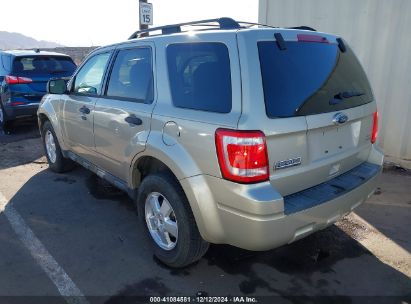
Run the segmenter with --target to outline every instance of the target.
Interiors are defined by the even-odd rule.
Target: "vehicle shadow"
[[[38,160],[45,154],[41,142],[37,122],[35,119],[22,119],[14,122],[10,130],[6,131],[0,129],[0,170],[9,168],[35,161],[45,163],[45,160]]]
[[[274,296],[293,303],[304,303],[312,301],[307,296],[338,296],[338,303],[350,303],[360,296],[390,296],[397,304],[409,298],[411,287],[410,278],[381,261],[350,236],[335,225],[297,242],[266,252],[251,252],[225,245],[212,245],[207,253],[199,262],[183,269],[171,269],[163,265],[153,257],[151,247],[139,221],[132,201],[123,193],[101,188],[96,176],[81,168],[77,168],[68,174],[62,175],[43,170],[28,180],[9,202],[17,211],[52,255],[86,296],[102,296],[106,298],[93,298],[93,303],[126,303],[125,298],[137,303],[132,296],[201,295],[209,296],[224,295]],[[358,302],[367,302],[363,299]]]
[[[24,139],[35,138],[40,137],[37,121],[37,117],[30,117],[26,118],[22,118],[15,121],[8,127],[4,130],[0,127],[0,143],[9,143],[23,140]]]

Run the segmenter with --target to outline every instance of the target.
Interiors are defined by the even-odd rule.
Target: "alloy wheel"
[[[177,245],[178,235],[178,225],[175,213],[169,201],[161,193],[153,192],[147,196],[145,203],[145,218],[148,229],[155,243],[161,248],[168,251],[173,249]]]
[[[4,122],[4,115],[2,107],[0,105],[0,124],[1,126]]]
[[[56,150],[56,146],[53,134],[50,130],[47,130],[46,134],[45,135],[45,142],[46,150],[49,160],[53,163],[57,162],[56,161],[57,155]]]

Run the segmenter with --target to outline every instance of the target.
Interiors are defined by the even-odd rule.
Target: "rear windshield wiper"
[[[338,104],[345,100],[353,97],[357,97],[365,95],[365,93],[356,91],[346,91],[336,94],[331,100],[330,98],[329,104],[332,105]]]

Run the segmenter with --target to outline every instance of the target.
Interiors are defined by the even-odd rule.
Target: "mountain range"
[[[63,47],[59,44],[54,42],[40,40],[40,41],[22,34],[3,31],[0,31],[0,50],[17,49],[43,48],[48,48]]]

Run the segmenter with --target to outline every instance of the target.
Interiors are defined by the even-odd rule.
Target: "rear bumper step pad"
[[[341,175],[321,184],[293,194],[284,197],[284,214],[289,215],[325,203],[347,193],[365,183],[380,172],[381,166],[365,162],[364,163]]]

